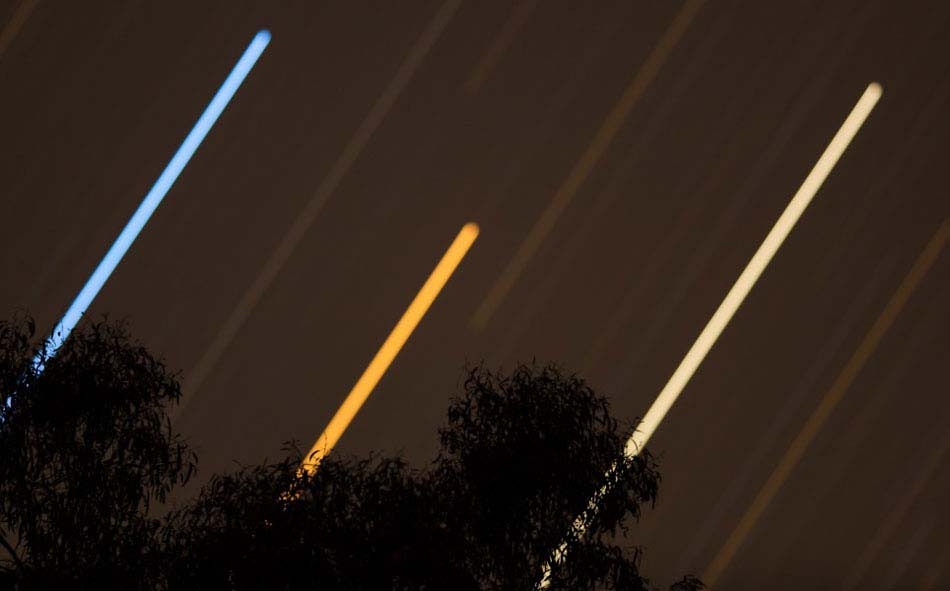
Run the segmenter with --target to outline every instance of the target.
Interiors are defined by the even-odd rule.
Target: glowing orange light
[[[460,231],[439,262],[339,408],[323,432],[313,445],[301,467],[306,472],[313,473],[322,458],[332,450],[419,323],[433,302],[454,272],[478,236],[479,228],[476,223],[467,223]]]

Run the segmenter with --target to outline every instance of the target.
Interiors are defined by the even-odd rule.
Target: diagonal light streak
[[[173,412],[174,417],[183,412],[208,378],[255,308],[276,280],[279,274],[315,222],[322,209],[360,158],[363,151],[418,72],[461,6],[461,0],[445,0],[419,35],[392,78],[380,94],[313,193],[310,199],[296,217],[238,301],[199,360],[189,372],[182,388],[184,395]]]
[[[270,31],[262,30],[257,33],[195,124],[94,271],[73,301],[47,341],[47,356],[53,356],[69,335],[111,275],[194,154],[251,70],[271,39]],[[42,369],[41,363],[37,361],[37,369]]]
[[[735,555],[790,475],[802,460],[807,450],[845,395],[892,325],[939,255],[950,234],[950,221],[945,220],[926,246],[845,365],[785,452],[704,573],[703,579],[708,584],[713,587],[728,567]],[[845,588],[850,588],[861,581],[847,581]]]
[[[21,0],[16,7],[8,21],[0,31],[0,61],[7,49],[14,41],[23,27],[39,1],[40,0]]]
[[[592,173],[619,133],[633,109],[652,83],[706,0],[686,0],[611,109],[588,145],[526,235],[509,261],[491,287],[471,318],[470,325],[475,332],[482,332],[542,244],[554,229],[558,221]]]
[[[478,236],[479,226],[472,222],[465,224],[408,307],[341,405],[321,435],[317,439],[302,464],[301,469],[312,474],[316,469],[321,459],[331,451],[361,408],[458,266]]]
[[[636,456],[645,446],[717,340],[818,191],[882,95],[882,86],[873,81],[867,87],[758,249],[655,400],[625,445],[625,454],[629,457]],[[543,567],[540,588],[545,590],[550,584],[551,564],[558,564],[564,559],[566,552],[566,541],[555,550],[550,562]],[[574,534],[581,535],[586,527],[582,517],[578,517],[572,527]],[[588,511],[596,510],[598,499],[606,492],[603,488],[588,502]]]
[[[728,293],[656,399],[627,443],[626,452],[634,456],[643,448],[679,396],[733,316],[812,200],[872,110],[882,94],[882,87],[873,81],[868,86],[825,150]]]

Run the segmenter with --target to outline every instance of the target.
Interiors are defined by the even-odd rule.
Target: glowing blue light
[[[117,266],[189,161],[269,43],[271,36],[267,30],[261,30],[255,36],[183,142],[72,303],[47,341],[47,353],[51,357],[64,342]]]

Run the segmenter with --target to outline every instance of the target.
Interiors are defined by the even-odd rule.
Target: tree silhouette
[[[552,588],[593,589],[598,583],[621,589],[645,589],[649,587],[638,571],[639,549],[626,551],[607,540],[639,517],[641,505],[655,501],[659,479],[654,460],[647,452],[634,458],[623,457],[623,448],[632,426],[622,426],[611,417],[608,402],[575,376],[565,376],[555,367],[518,366],[510,375],[496,374],[481,367],[470,370],[462,395],[451,402],[447,426],[440,430],[442,450],[436,465],[444,497],[455,499],[453,515],[487,587],[501,589],[531,588],[537,581],[543,565],[570,531],[574,518],[585,511],[589,500],[604,484],[609,471],[614,482],[600,501],[598,513],[588,516],[586,535],[568,540],[568,559],[552,573]]]
[[[656,497],[660,478],[654,458],[646,451],[631,459],[622,453],[633,425],[612,418],[608,402],[577,377],[551,366],[521,365],[506,374],[478,366],[468,369],[460,394],[451,399],[446,423],[439,431],[440,451],[429,464],[416,469],[398,457],[349,457],[334,453],[322,459],[314,474],[301,473],[302,453],[291,442],[283,459],[242,467],[232,474],[214,475],[194,498],[157,519],[148,510],[193,474],[196,459],[170,425],[166,411],[181,395],[176,377],[129,336],[123,324],[84,323],[53,358],[36,342],[33,322],[23,318],[0,324],[0,392],[11,399],[0,414],[0,540],[8,555],[0,559],[0,583],[19,589],[59,587],[80,588],[243,590],[261,589],[396,590],[449,589],[465,591],[534,589],[553,550],[566,540],[567,558],[551,567],[551,589],[590,590],[599,589],[644,590],[654,588],[638,569],[642,549],[623,546],[624,535]],[[701,582],[688,576],[671,587],[675,591],[702,589]],[[577,516],[585,518],[585,534],[571,533]],[[589,510],[588,499],[602,490],[596,511]]]
[[[130,338],[122,323],[83,323],[53,357],[42,340],[37,344],[34,321],[22,316],[0,324],[0,392],[7,401],[0,405],[0,539],[7,555],[0,565],[6,580],[24,588],[146,588],[162,568],[153,546],[160,522],[147,516],[150,503],[164,501],[170,489],[187,481],[195,469],[195,458],[179,437],[172,433],[165,406],[181,397],[178,382],[163,364]]]
[[[170,561],[169,584],[174,589],[438,589],[477,589],[463,564],[457,563],[459,547],[456,538],[440,520],[442,507],[424,476],[397,459],[374,457],[362,459],[327,457],[314,475],[297,474],[302,457],[296,449],[283,461],[245,468],[235,475],[215,476],[192,504],[171,514],[164,537]]]
[[[558,368],[521,365],[509,374],[493,372],[481,366],[469,369],[462,394],[451,401],[447,423],[440,431],[441,452],[426,469],[413,469],[398,458],[355,459],[332,454],[321,461],[314,475],[298,474],[302,455],[292,446],[287,460],[245,468],[234,475],[216,476],[192,504],[172,514],[164,538],[170,556],[174,556],[173,587],[219,589],[436,589],[487,590],[534,589],[553,550],[569,535],[575,518],[586,511],[589,497],[603,488],[609,471],[611,481],[595,512],[588,512],[586,534],[568,539],[568,559],[553,568],[551,589],[591,590],[596,589],[647,590],[652,586],[639,572],[640,548],[625,548],[616,541],[640,515],[642,505],[655,502],[659,480],[656,462],[646,451],[631,459],[622,452],[631,428],[611,418],[608,402],[577,377],[563,374]],[[672,587],[677,591],[703,588],[699,581],[688,576]]]

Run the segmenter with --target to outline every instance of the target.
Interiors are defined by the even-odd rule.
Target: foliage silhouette
[[[439,430],[440,452],[428,465],[415,469],[400,458],[326,456],[313,474],[300,473],[300,448],[289,443],[284,458],[213,476],[193,499],[159,519],[148,516],[149,503],[163,501],[172,488],[189,480],[196,458],[172,431],[165,410],[181,396],[176,378],[129,337],[125,327],[105,322],[84,324],[39,375],[32,360],[43,353],[30,320],[0,323],[0,390],[13,398],[3,410],[0,439],[5,453],[0,471],[0,525],[10,556],[0,564],[0,574],[19,590],[67,584],[75,588],[176,589],[488,590],[533,589],[553,549],[564,540],[578,514],[586,516],[586,534],[569,538],[567,560],[553,566],[551,589],[653,589],[639,569],[641,549],[621,545],[644,505],[655,503],[660,478],[654,458],[646,451],[631,459],[621,451],[633,426],[613,419],[607,402],[580,379],[553,366],[523,365],[506,374],[479,366],[468,368],[461,393],[450,401],[447,423]],[[596,512],[586,512],[589,497],[604,486],[607,472],[611,479]],[[671,587],[675,591],[702,589],[700,581],[688,576]]]
[[[425,470],[413,469],[397,458],[342,458],[333,453],[324,459],[313,476],[296,474],[302,458],[295,445],[286,460],[246,468],[236,474],[214,477],[195,502],[171,515],[164,542],[177,561],[171,570],[174,586],[184,588],[257,589],[266,584],[289,589],[534,589],[543,566],[595,492],[602,488],[610,471],[612,482],[601,499],[599,511],[588,516],[586,534],[568,541],[568,560],[553,569],[551,589],[650,589],[650,582],[639,573],[640,548],[622,548],[615,540],[639,517],[642,505],[655,502],[660,477],[654,459],[645,451],[633,459],[622,455],[630,429],[611,418],[608,402],[575,376],[564,375],[556,367],[518,366],[511,374],[495,373],[481,366],[469,369],[462,394],[450,401],[447,424],[440,430],[441,452]],[[677,591],[703,588],[697,579],[687,577],[672,586]]]
[[[147,516],[152,502],[162,502],[173,488],[186,482],[194,472],[196,459],[179,436],[173,434],[165,407],[181,397],[178,381],[161,362],[130,338],[124,324],[107,322],[86,323],[71,335],[54,357],[43,342],[36,343],[34,321],[22,316],[0,323],[0,391],[6,400],[0,407],[0,538],[8,556],[0,568],[7,571],[5,579],[26,588],[79,585],[136,589],[143,580],[159,575],[160,561],[154,543],[161,522]]]

